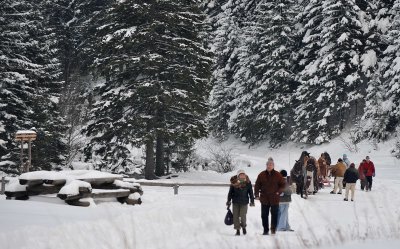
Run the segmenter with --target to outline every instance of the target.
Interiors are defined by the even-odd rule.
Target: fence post
[[[2,196],[5,192],[5,186],[6,180],[5,182],[5,178],[4,175],[1,179],[1,194]]]
[[[178,195],[178,191],[179,185],[174,185],[173,187],[174,191],[174,195]]]

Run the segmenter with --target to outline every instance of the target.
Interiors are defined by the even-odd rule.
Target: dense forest
[[[400,0],[132,0],[3,0],[0,9],[0,170],[8,174],[19,174],[19,147],[14,138],[16,131],[30,129],[37,132],[38,138],[33,144],[33,165],[35,169],[56,170],[70,166],[73,159],[93,163],[96,169],[114,172],[126,171],[137,164],[132,155],[135,148],[143,149],[146,178],[150,179],[168,173],[170,166],[179,170],[186,168],[196,140],[211,135],[222,140],[232,134],[250,145],[268,140],[273,148],[287,141],[314,144],[324,143],[346,131],[350,133],[355,143],[367,138],[379,143],[395,136],[400,137]],[[393,151],[400,154],[400,141]]]

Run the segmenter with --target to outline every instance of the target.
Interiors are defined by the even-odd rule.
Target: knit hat
[[[353,163],[351,163],[349,167],[355,168],[355,164]]]
[[[287,171],[285,170],[281,170],[280,172],[283,177],[287,177]]]
[[[237,176],[239,177],[240,174],[245,174],[245,171],[241,169],[237,171]]]

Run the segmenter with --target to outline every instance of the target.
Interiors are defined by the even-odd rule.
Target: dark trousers
[[[365,190],[363,189],[366,188],[367,183],[367,179],[365,178],[361,180],[360,179],[361,190]]]
[[[301,197],[303,197],[304,189],[305,185],[304,187],[305,183],[304,185],[304,178],[300,176],[298,178],[297,176],[296,183],[296,193],[301,195]]]
[[[279,205],[269,205],[261,204],[261,215],[264,232],[269,232],[269,213],[271,210],[271,230],[275,231],[276,227],[277,227],[278,217]]]
[[[367,182],[366,190],[367,188],[367,190],[371,190],[372,186],[372,180],[373,182],[372,177],[373,176],[366,176]]]
[[[296,185],[296,192],[297,194],[301,194],[302,190],[302,186],[299,180],[298,182],[297,180]]]

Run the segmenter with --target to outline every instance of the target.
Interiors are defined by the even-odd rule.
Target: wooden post
[[[31,165],[31,158],[32,160],[31,151],[31,139],[29,139],[28,142],[28,146],[29,160],[27,166],[26,172],[29,172]]]
[[[3,176],[1,180],[1,195],[3,195],[5,191],[5,185],[6,181],[5,183],[5,177]]]
[[[174,191],[174,195],[178,195],[178,191],[179,185],[174,185],[173,187]]]
[[[21,146],[20,161],[21,166],[20,164],[21,170],[22,174],[24,171],[23,156],[23,143],[24,143],[22,139],[21,142]]]

